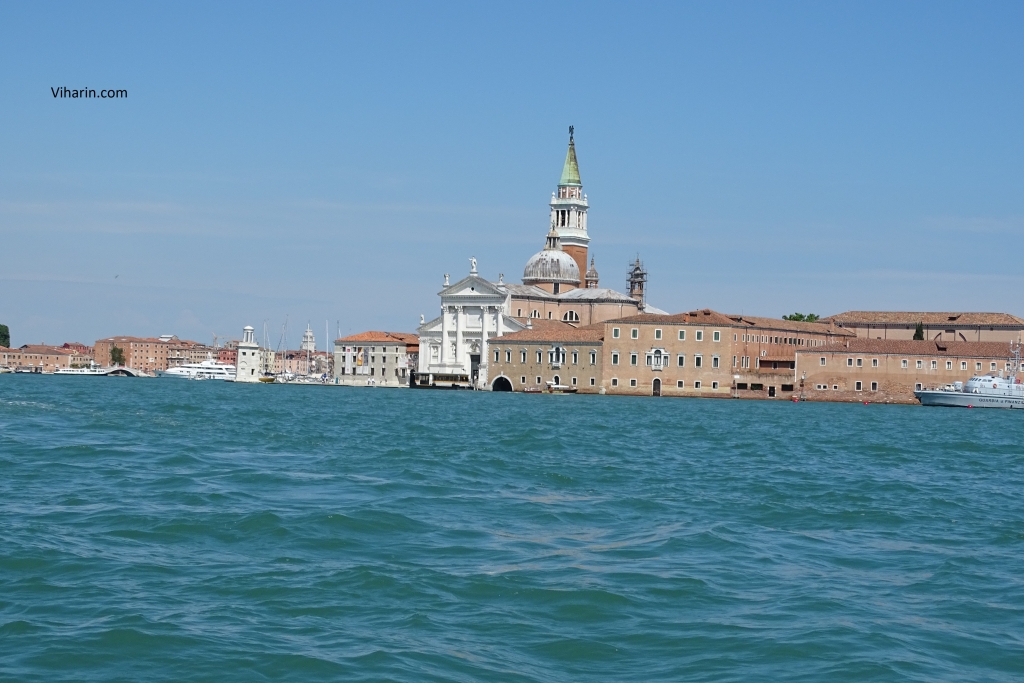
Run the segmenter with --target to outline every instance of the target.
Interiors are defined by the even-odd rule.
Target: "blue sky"
[[[514,4],[250,3],[6,3],[0,6],[0,315],[17,344],[170,333],[209,342],[213,333],[238,336],[243,325],[268,326],[275,347],[286,318],[292,347],[309,321],[323,349],[324,329],[413,331],[421,314],[434,315],[443,273],[464,274],[473,255],[485,276],[518,281],[527,258],[544,245],[550,195],[561,171],[569,124],[574,124],[584,189],[589,194],[591,245],[604,286],[625,290],[626,263],[638,252],[650,271],[649,301],[671,312],[700,308],[774,316],[794,311],[828,314],[850,309],[995,310],[1024,315],[1018,252],[1024,250],[1023,4],[911,3]],[[130,97],[118,101],[53,99],[50,88],[127,88]]]

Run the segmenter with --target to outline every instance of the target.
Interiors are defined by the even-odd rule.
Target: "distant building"
[[[411,373],[415,371],[418,362],[419,338],[415,335],[406,333],[375,331],[368,331],[334,340],[334,379],[337,384],[354,386],[409,387]]]
[[[573,387],[581,393],[599,393],[601,389],[602,351],[605,329],[601,324],[577,328],[566,323],[554,321],[539,320],[528,322],[528,328],[492,339],[491,345],[491,389],[495,391],[521,391],[532,388],[543,389],[548,383]]]
[[[254,337],[254,328],[250,326],[244,326],[242,340],[234,350],[237,355],[236,360],[236,382],[250,383],[259,381],[263,374],[262,370],[260,349]]]
[[[304,351],[316,351],[315,335],[308,324],[306,329],[303,334],[302,341],[299,348]]]
[[[1009,359],[1011,352],[1009,343],[988,341],[978,342],[931,340],[918,341],[908,340],[855,338],[813,349],[797,349],[792,380],[802,386],[802,394],[809,400],[890,402],[915,403],[913,391],[939,387],[959,381],[964,382],[976,375],[1008,376],[1014,369]]]
[[[925,340],[956,341],[1021,341],[1024,330],[1024,319],[1005,313],[963,312],[904,312],[882,311],[849,311],[823,318],[821,322],[833,322],[838,326],[853,332],[859,337],[874,339],[912,340],[918,324],[922,325]]]
[[[71,367],[78,360],[86,357],[78,355],[75,350],[52,346],[42,345],[24,345],[18,348],[14,349],[0,347],[0,365],[13,369],[19,369],[42,373],[52,373],[58,369]]]

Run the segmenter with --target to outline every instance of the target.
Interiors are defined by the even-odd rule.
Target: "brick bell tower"
[[[574,128],[569,126],[569,145],[557,192],[553,193],[550,204],[551,210],[551,228],[556,231],[559,237],[562,250],[573,258],[577,265],[582,278],[583,274],[587,272],[588,248],[590,240],[587,229],[587,212],[589,207],[586,196],[583,194],[574,142]],[[586,284],[581,279],[577,286],[582,287]]]

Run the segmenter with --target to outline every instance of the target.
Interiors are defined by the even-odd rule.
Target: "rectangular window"
[[[571,383],[573,386],[577,385],[577,378],[572,376]]]
[[[719,388],[719,384],[718,381],[713,381],[712,384],[712,388],[713,390],[717,390]]]
[[[635,379],[630,379],[630,386],[632,387],[636,387],[637,385],[637,380]]]
[[[701,387],[701,381],[695,381],[694,384],[694,388],[696,389],[700,389]]]
[[[937,368],[937,362],[936,360],[932,360],[931,363],[931,368],[932,370],[936,370]]]
[[[536,363],[539,363],[538,364],[543,362],[542,352],[539,350],[537,351],[536,352]]]
[[[677,366],[680,367],[684,367],[685,365],[685,355],[681,354],[680,353],[677,357]]]
[[[870,390],[874,392],[878,390],[878,384],[876,381],[872,381],[870,386]]]
[[[976,362],[976,371],[980,372],[982,369],[982,363],[980,362]]]
[[[738,363],[738,358],[737,356],[733,356],[732,363],[732,367],[737,367]]]
[[[595,386],[595,378],[591,377],[589,380],[590,387],[591,386]]]
[[[527,353],[524,349],[521,352],[521,363],[525,364],[527,361]]]
[[[521,384],[525,385],[526,383],[526,378],[527,377],[523,376],[521,378]]]
[[[685,341],[686,337],[686,331],[682,329],[678,330],[678,340],[683,341]]]
[[[862,391],[862,382],[860,381],[856,381],[855,384],[855,390],[858,391]]]
[[[908,368],[908,361],[907,359],[903,359],[902,361],[901,359],[901,367],[905,369],[906,368]]]
[[[921,360],[917,360],[916,363],[916,369],[922,369],[923,367],[923,361]]]
[[[862,367],[863,365],[863,360],[862,358],[858,358],[856,361],[856,366],[858,367]]]
[[[703,331],[698,329],[695,333],[695,340],[699,342],[703,340]]]
[[[611,386],[613,387],[617,387],[618,385],[618,379],[616,378],[612,378],[611,381]]]
[[[702,367],[702,356],[700,355],[695,355],[694,358],[694,368],[698,368]]]
[[[595,366],[596,362],[597,355],[595,351],[591,351],[590,354],[590,364]]]
[[[848,367],[853,367],[853,359],[848,357],[847,362]]]
[[[647,354],[646,357],[646,365],[648,366],[652,366],[653,362],[653,355],[651,354]]]
[[[577,366],[578,362],[578,353],[579,352],[575,351],[572,354],[572,364]]]
[[[716,342],[720,342],[721,340],[721,335],[720,331],[713,331],[713,341]]]
[[[961,370],[966,371],[967,369],[967,363],[966,361],[962,361],[961,364]]]
[[[638,363],[638,354],[636,353],[631,353],[630,356],[630,364],[635,367]]]
[[[617,352],[613,352],[612,355],[612,365],[618,365],[619,363],[619,353]]]
[[[661,340],[662,338],[662,330],[660,329],[655,329],[655,339],[657,340]]]
[[[511,357],[512,353],[511,350],[506,350],[505,355],[505,362],[507,363],[511,363]]]
[[[620,334],[620,328],[613,328],[612,331],[612,337],[615,338],[619,338]]]
[[[677,388],[684,388],[685,384],[683,380],[677,380]]]
[[[820,366],[825,366],[826,364],[826,357],[820,357]]]
[[[638,339],[638,328],[632,328],[631,331],[631,339]]]
[[[714,355],[712,358],[712,368],[719,368],[720,360],[718,355]]]
[[[953,361],[946,361],[946,369],[948,370],[952,370],[953,363],[951,362]]]
[[[915,390],[919,391],[922,390],[923,386],[921,383],[917,383],[915,386]]]
[[[735,332],[733,336],[734,337],[734,341],[735,343],[738,339],[737,333],[736,335]]]
[[[496,350],[495,349],[494,356],[494,362],[498,364],[500,357],[500,351]]]
[[[878,367],[879,363],[878,359],[876,358],[874,359],[872,359],[872,367]]]

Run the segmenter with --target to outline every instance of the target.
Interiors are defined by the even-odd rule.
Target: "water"
[[[16,681],[731,681],[769,680],[1020,681],[1024,675],[1024,414],[990,410],[577,396],[543,396],[289,386],[246,386],[207,382],[0,375],[0,679]]]

